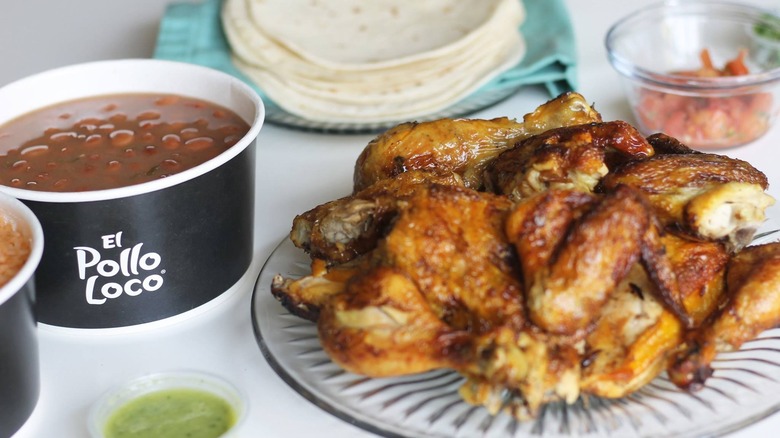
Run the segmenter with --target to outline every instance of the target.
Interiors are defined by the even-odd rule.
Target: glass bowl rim
[[[754,88],[769,84],[780,79],[780,67],[762,72],[736,76],[709,78],[700,78],[654,71],[640,67],[619,54],[615,47],[615,41],[619,36],[633,25],[644,21],[648,18],[660,16],[699,15],[715,16],[734,21],[745,21],[749,19],[754,23],[761,23],[764,15],[778,16],[772,11],[758,6],[727,1],[698,0],[678,1],[673,0],[656,3],[646,6],[623,17],[610,27],[605,38],[605,46],[609,60],[614,68],[625,77],[653,84],[658,87],[681,90],[689,92],[721,92],[743,88]]]

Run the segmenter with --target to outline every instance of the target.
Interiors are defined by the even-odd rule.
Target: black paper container
[[[0,437],[11,436],[25,423],[37,404],[40,390],[40,372],[36,320],[34,310],[35,295],[34,272],[40,260],[43,249],[43,234],[40,224],[31,211],[20,202],[0,193],[0,215],[9,219],[26,237],[31,239],[31,252],[22,268],[10,281],[0,288]]]
[[[174,317],[208,303],[232,287],[245,274],[253,255],[255,156],[255,140],[264,118],[264,108],[259,96],[244,83],[228,75],[211,69],[182,63],[154,60],[121,60],[91,63],[62,68],[27,78],[0,89],[0,107],[7,107],[6,102],[19,102],[12,113],[6,108],[0,109],[0,123],[40,107],[71,99],[108,94],[161,92],[200,98],[231,109],[251,125],[249,133],[230,149],[202,165],[159,180],[115,189],[66,193],[39,192],[0,186],[0,190],[20,199],[38,216],[48,241],[36,276],[38,321],[45,325],[81,329],[107,329],[139,325]]]

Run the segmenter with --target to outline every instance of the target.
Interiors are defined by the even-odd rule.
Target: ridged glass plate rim
[[[261,270],[254,288],[251,306],[252,325],[259,348],[272,369],[293,389],[322,410],[371,433],[394,438],[439,438],[461,436],[506,437],[542,436],[677,437],[720,436],[739,430],[780,411],[780,328],[769,330],[736,352],[720,354],[714,364],[715,372],[702,391],[691,394],[678,390],[663,374],[629,397],[611,400],[592,397],[570,406],[560,403],[548,405],[536,420],[520,423],[504,413],[491,418],[482,407],[473,407],[460,400],[457,393],[462,377],[451,371],[433,371],[419,375],[374,379],[349,373],[332,363],[319,345],[315,324],[297,317],[286,311],[270,292],[271,279],[277,274],[292,277],[308,274],[309,258],[285,237],[272,252]],[[733,410],[718,412],[714,404],[723,400],[731,400],[730,406],[742,408],[747,402],[750,414],[735,415]],[[367,412],[379,395],[383,397],[385,409],[374,413]],[[777,234],[760,235],[753,243],[766,243],[777,239]],[[758,233],[780,229],[776,221],[768,221]],[[684,419],[682,428],[663,429],[664,423]],[[769,400],[752,404],[750,394],[769,396]],[[313,368],[297,371],[307,361]],[[649,430],[646,426],[651,423],[662,430]],[[279,336],[287,337],[284,343],[278,341]],[[708,411],[711,418],[698,415]],[[644,410],[642,415],[634,414],[637,409]],[[296,350],[293,354],[283,348]],[[442,419],[451,420],[447,426]]]

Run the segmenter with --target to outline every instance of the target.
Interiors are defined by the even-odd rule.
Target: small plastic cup
[[[129,403],[142,397],[156,392],[181,389],[202,391],[216,396],[229,404],[235,414],[235,423],[220,437],[236,437],[247,415],[249,408],[248,397],[234,385],[223,378],[213,374],[200,371],[184,370],[157,373],[141,376],[108,391],[97,400],[90,410],[88,417],[88,429],[92,438],[105,438],[105,429],[114,414]]]

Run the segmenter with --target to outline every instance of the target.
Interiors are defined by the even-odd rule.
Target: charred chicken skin
[[[556,128],[520,141],[513,147],[503,152],[487,166],[484,178],[488,190],[508,196],[516,201],[548,189],[574,189],[590,193],[598,183],[608,172],[607,153],[616,152],[627,158],[636,159],[643,159],[654,155],[654,150],[646,140],[635,128],[622,121],[594,123]]]
[[[293,243],[306,251],[314,257],[326,260],[330,263],[344,263],[374,248],[382,233],[401,205],[421,184],[434,183],[445,185],[463,186],[463,180],[456,174],[437,174],[419,171],[409,171],[399,175],[395,178],[385,179],[353,195],[326,203],[297,216],[294,220],[290,236]]]
[[[659,219],[668,227],[696,239],[722,241],[733,251],[737,251],[750,242],[756,230],[766,219],[763,211],[775,201],[764,192],[768,185],[765,175],[746,162],[720,155],[699,153],[673,153],[669,154],[659,154],[649,159],[629,162],[605,176],[602,182],[603,188],[608,191],[620,185],[627,185],[641,190],[656,209]]]
[[[578,339],[590,328],[616,287],[624,280],[633,266],[640,261],[656,281],[656,287],[651,290],[677,315],[689,326],[688,316],[676,298],[679,294],[668,259],[658,253],[663,251],[659,246],[658,230],[653,223],[651,211],[639,193],[627,187],[621,188],[597,200],[593,200],[586,211],[582,212],[582,206],[586,205],[586,194],[574,191],[549,191],[518,205],[507,221],[507,236],[515,245],[522,264],[529,318],[539,327],[550,334],[571,336]]]
[[[697,152],[661,133],[645,138],[625,122],[605,122],[579,95],[569,93],[545,104],[519,122],[499,118],[492,121],[447,120],[399,126],[372,140],[357,160],[353,194],[308,210],[294,219],[290,239],[311,256],[311,275],[293,279],[276,275],[271,291],[290,312],[316,322],[323,349],[344,369],[369,376],[394,376],[445,368],[454,370],[466,378],[459,392],[464,400],[496,413],[504,409],[519,419],[533,418],[545,403],[559,401],[570,403],[587,394],[613,398],[629,395],[666,370],[674,384],[691,391],[701,386],[710,374],[716,353],[734,349],[780,321],[780,243],[747,247],[773,199],[764,193],[767,178],[748,163],[719,155]]]
[[[563,95],[544,104],[524,117],[522,122],[507,118],[498,118],[490,120],[464,119],[449,119],[420,123],[412,122],[399,125],[373,139],[358,157],[354,173],[354,193],[358,192],[381,180],[412,170],[419,170],[428,172],[460,175],[466,187],[478,189],[483,185],[482,174],[486,166],[501,152],[513,146],[516,141],[541,133],[553,128],[601,121],[601,115],[592,108],[581,95],[573,92]]]
[[[753,339],[766,329],[772,328],[780,324],[780,241],[768,244],[747,247],[729,261],[725,281],[725,303],[697,330],[689,333],[681,349],[676,355],[668,370],[670,378],[679,387],[694,390],[700,388],[713,371],[710,365],[718,352],[736,350],[745,342]]]

